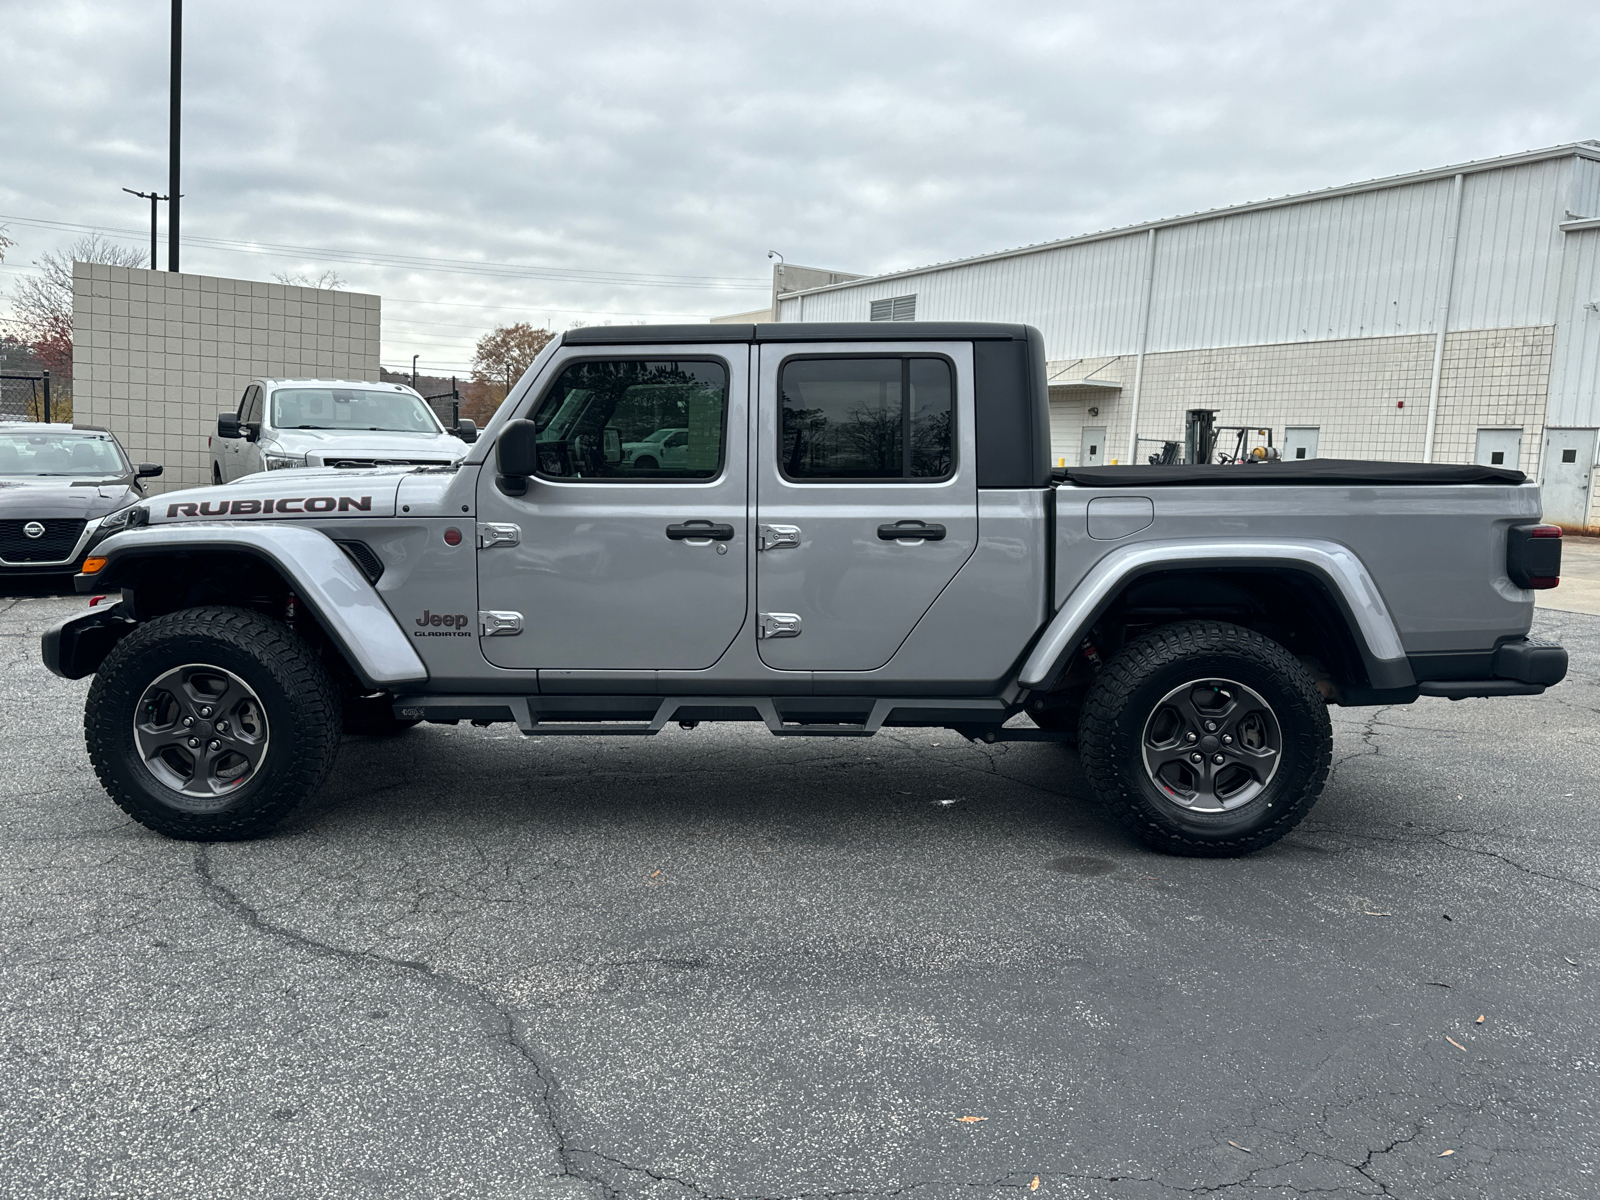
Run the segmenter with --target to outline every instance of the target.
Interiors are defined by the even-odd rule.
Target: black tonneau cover
[[[1397,485],[1522,484],[1527,477],[1520,471],[1470,464],[1433,464],[1325,459],[1237,465],[1135,465],[1053,469],[1053,480],[1086,487],[1227,486],[1275,485],[1280,486],[1307,485],[1346,486]]]

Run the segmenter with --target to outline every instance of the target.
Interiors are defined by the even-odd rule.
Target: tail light
[[[1548,524],[1513,526],[1508,532],[1507,555],[1507,574],[1518,587],[1529,589],[1549,589],[1558,586],[1561,566],[1562,528]]]

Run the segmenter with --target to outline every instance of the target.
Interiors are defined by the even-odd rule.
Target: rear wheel
[[[137,821],[169,837],[205,841],[251,837],[267,831],[318,788],[331,769],[339,742],[340,702],[329,676],[310,646],[285,626],[251,610],[217,607],[186,610],[146,621],[118,642],[97,672],[84,713],[86,744],[96,773],[115,802]]]
[[[1079,743],[1086,774],[1098,797],[1141,841],[1164,852],[1192,856],[1235,856],[1261,849],[1287,834],[1308,812],[1325,782],[1331,756],[1331,723],[1314,678],[1284,646],[1235,625],[1196,621],[1164,626],[1134,641],[1106,663],[1085,699]]]

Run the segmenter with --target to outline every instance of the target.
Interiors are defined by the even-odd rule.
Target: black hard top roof
[[[792,322],[749,324],[644,325],[583,327],[564,332],[563,345],[827,341],[943,341],[982,340],[1027,341],[1029,328],[1022,324],[979,322]]]

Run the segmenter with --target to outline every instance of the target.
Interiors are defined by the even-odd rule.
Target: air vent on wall
[[[870,321],[915,321],[916,295],[909,295],[870,301]]]

